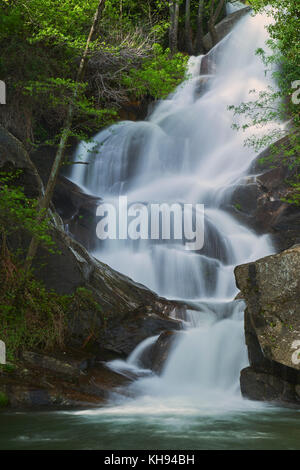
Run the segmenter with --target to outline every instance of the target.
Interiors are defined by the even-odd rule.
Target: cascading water
[[[209,403],[215,405],[239,400],[239,372],[248,363],[243,330],[243,302],[233,300],[237,293],[233,272],[235,266],[270,254],[273,250],[269,236],[258,236],[223,209],[237,185],[244,181],[255,155],[242,144],[246,136],[231,130],[232,116],[226,107],[247,101],[250,89],[262,90],[268,87],[263,64],[255,54],[256,48],[264,46],[267,34],[265,30],[266,18],[262,16],[253,17],[249,14],[239,22],[230,34],[209,54],[215,64],[215,74],[199,76],[202,57],[192,58],[189,63],[189,77],[168,99],[158,104],[146,122],[123,122],[101,132],[96,136],[97,146],[82,143],[76,153],[90,162],[89,166],[77,165],[70,178],[90,193],[101,196],[105,200],[112,200],[125,194],[129,201],[205,204],[205,244],[201,252],[188,252],[179,244],[141,240],[137,242],[125,240],[100,242],[93,255],[114,268],[166,297],[194,303],[188,314],[185,330],[179,334],[161,376],[142,377],[129,388],[137,404],[137,395],[145,404],[147,399],[156,403],[180,403],[197,403],[202,407]],[[139,371],[142,366],[140,362],[141,354],[157,339],[153,337],[140,346],[126,363],[118,361],[111,364],[115,369]]]

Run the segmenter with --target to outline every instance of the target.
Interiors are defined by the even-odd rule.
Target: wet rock
[[[129,354],[141,341],[150,336],[154,336],[165,330],[181,328],[181,323],[169,317],[176,312],[185,309],[184,305],[161,298],[153,292],[116,271],[92,257],[85,248],[59,229],[54,229],[53,234],[59,254],[50,254],[40,247],[34,266],[36,274],[44,283],[48,290],[52,289],[61,294],[74,294],[79,288],[83,289],[84,299],[79,304],[75,304],[69,316],[67,336],[69,341],[69,345],[80,348],[88,343],[89,348],[96,350],[108,351],[123,355]]]
[[[225,17],[221,22],[216,25],[216,30],[218,38],[218,41],[220,41],[231,32],[234,26],[246,15],[251,11],[251,7],[246,7],[239,10]],[[204,40],[203,40],[206,50],[210,50],[213,46],[210,33],[209,33],[204,36]]]
[[[251,369],[242,373],[242,390],[244,395],[250,398],[265,400],[269,398],[281,402],[288,402],[300,404],[295,387],[300,385],[300,244],[277,255],[267,257],[252,263],[237,267],[235,273],[237,284],[247,304],[245,315],[245,331]]]
[[[55,189],[53,197],[53,203],[67,230],[78,242],[84,245],[84,247],[91,251],[95,248],[96,236],[91,236],[91,227],[96,227],[97,223],[96,212],[97,208],[100,203],[101,199],[85,193],[81,188],[63,176],[60,176]]]
[[[241,373],[241,379],[240,381],[242,394],[246,397],[256,401],[279,402],[286,404],[300,404],[300,395],[296,393],[296,388],[288,382],[273,375],[256,371],[250,367],[245,369]]]
[[[200,75],[208,76],[207,75],[213,76],[216,72],[216,67],[215,58],[213,54],[212,53],[208,53],[202,58],[200,71]]]
[[[234,191],[231,198],[231,204],[240,212],[247,214],[247,216],[254,214],[258,207],[258,203],[260,196],[261,198],[262,192],[258,184],[254,182],[250,182],[250,183],[242,185],[238,185]]]
[[[159,375],[163,372],[164,367],[169,357],[170,353],[173,348],[178,337],[178,333],[171,331],[164,331],[159,337],[155,344],[153,345],[151,353],[151,359],[152,365],[151,367],[154,372]]]
[[[166,318],[154,311],[152,307],[141,308],[134,312],[130,312],[130,314],[123,317],[121,321],[107,328],[104,335],[99,338],[99,347],[104,346],[106,350],[108,350],[122,356],[127,356],[143,341],[151,336],[155,336],[166,330],[180,330],[182,326],[181,322],[170,318]]]
[[[26,352],[18,363],[17,368],[12,372],[0,371],[0,396],[5,396],[6,406],[13,409],[56,409],[76,408],[90,406],[99,406],[106,401],[111,391],[115,389],[120,389],[129,383],[129,379],[108,369],[94,358],[86,355],[80,356],[80,352],[75,352],[67,350],[65,362],[56,354],[43,355],[42,353]],[[83,364],[84,374],[81,369]]]
[[[200,76],[198,80],[197,85],[195,89],[195,98],[198,99],[204,95],[209,89],[209,87],[212,77],[209,76],[203,77]]]
[[[58,354],[44,354],[38,351],[24,353],[20,367],[13,375],[0,374],[0,392],[6,393],[12,406],[20,407],[53,406],[75,406],[85,403],[99,403],[106,398],[110,388],[124,383],[124,377],[115,375],[113,380],[107,370],[99,372],[99,365],[93,369],[90,364],[86,367],[85,362],[68,352],[75,349],[83,354],[90,354],[99,361],[127,355],[142,341],[150,336],[158,335],[163,331],[172,329],[177,330],[181,328],[181,322],[173,319],[176,313],[186,309],[183,304],[165,299],[92,257],[84,247],[72,238],[63,230],[59,215],[53,211],[53,226],[51,232],[55,247],[55,253],[50,253],[40,245],[33,263],[33,274],[49,289],[63,295],[72,295],[72,301],[66,316],[65,344],[68,351],[64,357]],[[0,143],[2,143],[1,165],[9,164],[16,168],[24,168],[28,178],[28,189],[35,188],[31,196],[42,193],[42,184],[34,166],[20,143],[5,131],[1,132]],[[69,191],[69,199],[76,209],[90,207],[91,200],[80,193],[75,187],[64,181],[61,197]],[[11,248],[26,253],[30,240],[27,234],[22,232],[11,235],[9,240]]]
[[[287,164],[286,159],[285,152],[292,149],[291,136],[285,136],[260,154],[251,166],[249,170],[252,175],[257,175],[246,179],[244,185],[242,181],[234,190],[229,200],[223,202],[224,209],[228,210],[244,223],[251,227],[259,233],[271,233],[276,249],[280,251],[287,249],[300,242],[300,206],[288,202],[292,188],[289,183],[295,176],[298,170],[297,166],[291,167]]]

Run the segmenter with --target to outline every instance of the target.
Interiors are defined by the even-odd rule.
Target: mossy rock
[[[0,408],[3,408],[8,406],[9,402],[9,400],[6,394],[2,391],[0,391]]]

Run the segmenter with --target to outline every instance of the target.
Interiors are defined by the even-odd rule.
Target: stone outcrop
[[[290,150],[295,137],[293,135],[284,137],[276,142],[273,146],[268,148],[257,157],[250,169],[250,174],[254,175],[246,178],[244,182],[237,186],[232,195],[230,203],[226,208],[230,210],[237,217],[260,233],[268,233],[272,235],[275,246],[278,251],[285,250],[300,242],[300,206],[286,202],[290,197],[292,188],[288,180],[292,180],[299,169],[297,166],[291,167],[287,162],[285,156],[285,152]]]
[[[267,257],[252,263],[237,267],[235,273],[237,284],[242,293],[247,305],[245,313],[245,329],[246,339],[249,355],[250,367],[241,372],[241,388],[243,395],[251,399],[294,404],[300,406],[300,245],[297,245],[277,255]]]
[[[0,396],[5,405],[15,409],[75,408],[97,406],[105,403],[111,391],[123,387],[129,383],[129,379],[110,370],[88,353],[72,350],[66,350],[65,352],[57,353],[52,355],[25,351],[13,370],[8,367],[0,370]]]
[[[36,277],[43,282],[46,288],[63,295],[74,295],[74,301],[66,319],[66,349],[64,358],[57,358],[50,354],[45,355],[38,351],[29,351],[23,357],[17,370],[12,373],[0,372],[0,391],[8,396],[10,406],[72,406],[77,403],[97,402],[97,397],[103,398],[102,389],[108,390],[111,376],[99,362],[116,357],[125,357],[133,351],[138,344],[150,336],[158,335],[164,331],[181,329],[181,322],[174,319],[174,313],[184,311],[185,305],[165,299],[92,257],[84,247],[65,232],[59,215],[52,212],[54,222],[51,234],[55,244],[55,253],[50,253],[40,245],[32,267]],[[43,193],[43,184],[27,153],[17,139],[1,128],[0,133],[0,166],[5,171],[22,169],[22,182],[28,197],[37,197]],[[61,191],[70,191],[69,199],[78,210],[89,207],[91,199],[80,193],[74,185],[65,182]],[[29,241],[27,233],[19,233],[9,237],[10,246],[15,249],[23,249],[25,254]],[[74,350],[81,355],[90,355],[90,359],[96,366],[87,366],[85,371],[85,358],[78,360],[74,357]],[[101,381],[104,375],[109,375],[108,384],[104,386]],[[119,378],[114,376],[114,383],[120,384]]]
[[[172,331],[164,331],[159,337],[155,344],[153,345],[151,353],[151,368],[156,374],[160,375],[163,371],[164,368],[169,357],[172,349],[175,345],[176,341],[178,338],[179,333]]]
[[[251,7],[245,7],[227,16],[220,22],[216,26],[216,30],[219,42],[224,38],[224,37],[228,35],[233,28],[238,22],[242,18],[251,11]],[[210,50],[212,47],[212,42],[210,32],[204,36],[204,40],[203,40],[206,50]]]

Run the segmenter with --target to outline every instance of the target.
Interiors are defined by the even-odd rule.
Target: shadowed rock
[[[241,383],[242,393],[249,398],[264,400],[275,400],[281,402],[290,402],[300,405],[299,387],[300,383],[300,244],[277,255],[267,257],[252,263],[237,267],[235,273],[237,284],[248,306],[245,312],[245,331],[251,369],[244,371],[241,376]]]

